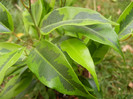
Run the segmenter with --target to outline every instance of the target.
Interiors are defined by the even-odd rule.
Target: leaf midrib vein
[[[133,19],[131,22],[130,21],[128,25],[125,25],[127,26],[123,28],[123,30],[118,34],[121,35],[122,34],[124,30],[127,30],[125,29],[133,23]],[[125,33],[124,32],[124,34],[125,34]]]
[[[70,80],[68,80],[63,76],[60,74],[61,73],[57,71],[59,70],[56,70],[54,66],[52,66],[52,65],[47,59],[42,56],[40,52],[36,49],[35,50],[42,58],[43,59],[48,63],[51,67],[53,67],[54,70],[64,79],[70,84],[77,89],[77,87],[76,87],[72,84],[68,81]],[[64,89],[65,89],[65,88],[64,87]],[[79,89],[78,88],[78,90],[79,90]]]

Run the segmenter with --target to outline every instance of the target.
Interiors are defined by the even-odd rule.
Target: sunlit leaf
[[[95,68],[92,58],[88,49],[85,45],[84,43],[77,39],[73,38],[74,39],[65,40],[67,41],[62,42],[61,46],[62,50],[67,52],[72,59],[81,65],[89,71],[93,77],[98,88],[100,91],[99,86],[96,73],[95,70]]]
[[[30,54],[28,58],[27,63],[30,69],[37,77],[43,84],[51,88],[55,89],[60,92],[65,94],[74,95],[78,95],[88,97],[91,99],[95,98],[90,94],[87,91],[81,83],[78,78],[74,72],[72,68],[63,54],[58,47],[57,47],[51,43],[47,41],[44,41],[37,43],[35,49],[34,47]]]
[[[121,25],[117,26],[116,27],[115,29],[116,31],[119,35],[119,39],[122,40],[127,38],[131,35],[133,35],[133,2],[131,2],[120,16],[117,22]]]
[[[6,33],[10,32],[10,34],[12,30],[13,32],[14,26],[13,28],[13,23],[12,18],[10,14],[6,8],[1,2],[0,4],[0,32]]]
[[[112,25],[106,24],[100,24],[96,25],[82,26],[72,26],[74,25],[70,26],[66,26],[62,27],[67,31],[69,31],[73,33],[77,32],[75,33],[80,33],[84,35],[90,39],[97,42],[110,46],[115,49],[115,50],[121,54],[122,57],[123,55],[123,54],[121,50],[118,38],[118,36],[111,26]]]
[[[116,23],[112,22],[109,20],[108,20],[101,15],[99,13],[89,9],[72,7],[63,7],[65,8],[60,8],[53,11],[44,17],[43,21],[42,22],[42,29],[43,33],[41,34],[49,34],[49,33],[57,28],[62,27],[60,26],[71,25],[81,26],[85,25],[100,24],[110,23],[116,25],[117,25]]]
[[[0,85],[2,83],[3,79],[8,68],[12,66],[14,64],[15,64],[22,54],[24,50],[24,48],[21,49],[12,51],[12,52],[2,55],[0,55]]]

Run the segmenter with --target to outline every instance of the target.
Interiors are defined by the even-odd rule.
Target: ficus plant
[[[60,7],[58,5],[59,1],[51,0],[38,0],[32,4],[31,0],[28,3],[21,0],[21,3],[25,8],[22,12],[24,26],[21,26],[25,28],[24,37],[20,38],[15,31],[13,20],[11,15],[7,8],[0,2],[0,33],[15,35],[18,40],[15,40],[11,42],[0,42],[0,84],[4,86],[0,94],[0,99],[13,99],[11,98],[19,99],[23,98],[27,94],[32,97],[32,99],[36,98],[40,95],[45,99],[54,99],[56,98],[54,90],[65,95],[73,95],[78,97],[82,99],[90,99],[103,98],[102,95],[95,68],[95,65],[100,63],[103,59],[110,47],[114,49],[117,52],[124,58],[119,42],[127,39],[132,36],[133,32],[133,3],[132,1],[119,18],[117,22],[114,22],[106,18],[99,13],[90,9],[84,8],[74,7],[68,6],[72,4],[73,0],[71,0],[65,7],[65,0],[61,2]],[[92,75],[89,78],[85,77],[82,73],[85,68]],[[34,95],[29,94],[33,93]]]

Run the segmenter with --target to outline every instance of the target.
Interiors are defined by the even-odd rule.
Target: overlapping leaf
[[[33,49],[30,54],[27,61],[28,66],[30,69],[37,77],[43,84],[51,88],[55,89],[60,92],[65,94],[74,95],[78,95],[88,97],[91,99],[95,98],[90,94],[89,94],[81,83],[78,78],[74,72],[72,68],[59,48],[58,48],[54,45],[51,43],[47,41],[43,41],[36,44],[36,48]]]
[[[124,11],[119,18],[117,22],[121,24],[118,26],[117,25],[115,29],[116,31],[119,35],[119,39],[122,39],[120,40],[125,39],[129,37],[129,35],[133,35],[133,3],[132,1],[129,5]]]
[[[37,0],[36,2],[32,4],[31,9],[31,13],[33,17],[32,18],[30,14],[27,10],[23,12],[23,20],[26,32],[30,34],[31,35],[33,36],[31,37],[37,38],[38,36],[38,34],[35,28],[34,24],[35,21],[36,26],[38,26],[39,28],[40,24],[40,23],[44,16],[45,15],[52,9],[49,5],[48,3],[50,2],[46,0]],[[53,6],[54,4],[54,0],[52,0],[51,6]],[[53,2],[53,5],[52,4]],[[34,22],[33,21],[34,19]]]
[[[31,75],[29,80],[28,78],[28,83],[29,85],[28,86],[26,85],[28,87],[24,89],[26,90],[24,90],[20,93],[17,95],[16,95],[15,99],[24,99],[24,96],[28,94],[33,91],[34,91],[35,86],[36,88],[37,80],[36,79],[32,79],[32,80],[29,84],[30,79],[31,81],[31,76],[33,75]],[[25,82],[26,83],[27,85],[27,82]],[[29,77],[29,76],[28,75],[28,77]],[[26,77],[26,79],[27,79],[27,78]]]
[[[16,44],[4,42],[1,42],[0,45],[0,55],[5,54],[18,49],[22,47],[21,46]]]
[[[67,52],[72,59],[81,65],[89,71],[92,75],[94,79],[98,89],[99,89],[99,86],[96,73],[95,70],[95,68],[92,58],[88,49],[85,45],[84,43],[77,39],[73,38],[74,39],[65,40],[67,41],[62,42],[61,46],[62,50]]]
[[[34,23],[35,21],[36,26],[39,26],[42,15],[43,9],[43,7],[41,1],[43,0],[37,0],[33,5],[32,3],[31,9],[31,13],[33,17],[32,18],[30,14],[27,10],[23,12],[23,20],[26,32],[28,33],[33,37],[37,38],[38,36],[38,34],[35,28]]]
[[[73,32],[75,32],[80,33],[84,35],[92,40],[93,40],[100,43],[111,46],[113,48],[123,56],[123,54],[120,47],[117,34],[115,32],[111,26],[112,25],[106,24],[100,24],[96,25],[82,26],[64,26],[63,28],[68,31]]]
[[[16,61],[17,63],[17,61],[20,57],[21,56],[24,49],[23,48],[21,49],[12,51],[12,52],[2,55],[0,55],[0,85],[2,83],[3,79],[8,68],[12,66]]]
[[[100,63],[103,59],[105,55],[108,51],[109,50],[109,46],[102,44],[99,43],[91,40],[89,40],[89,44],[88,42],[87,46],[89,49],[91,55],[95,64],[96,64]]]
[[[67,25],[74,25],[81,26],[85,25],[100,24],[110,23],[116,25],[116,23],[112,22],[109,20],[108,20],[101,15],[99,13],[92,10],[83,8],[69,7],[63,7],[65,8],[60,8],[53,11],[44,17],[43,21],[42,22],[42,28],[43,34],[47,34],[59,27]]]
[[[23,70],[24,66],[13,66],[9,68],[8,69],[5,74],[5,78],[11,76],[17,75],[18,74]]]
[[[17,95],[25,90],[29,85],[32,79],[32,73],[28,72],[24,72],[20,75],[14,76],[15,77],[11,78],[4,88],[2,92],[0,94],[0,99],[11,99]],[[20,98],[19,99],[22,97],[20,95]]]
[[[98,92],[97,87],[93,79],[87,78],[87,79],[81,76],[82,77],[79,77],[80,80],[87,88],[88,86],[93,89],[92,95],[93,94],[95,94],[98,99],[103,99],[103,95],[101,90],[99,91]]]
[[[40,22],[41,17],[43,10],[42,2],[41,1],[43,0],[37,0],[36,2],[32,4],[31,8],[31,12],[35,21],[36,25],[38,26]]]
[[[6,8],[5,9],[4,4],[3,6],[1,2],[0,4],[0,32],[7,33],[13,31],[14,27],[13,28],[13,23],[12,18],[10,14]]]

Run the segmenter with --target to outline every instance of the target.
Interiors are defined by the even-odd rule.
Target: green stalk
[[[41,33],[39,28],[36,23],[31,10],[31,0],[29,0],[29,7],[28,7],[24,4],[23,0],[21,0],[21,2],[26,9],[27,9],[30,14],[33,21],[33,22],[38,34],[39,40],[41,39]]]

